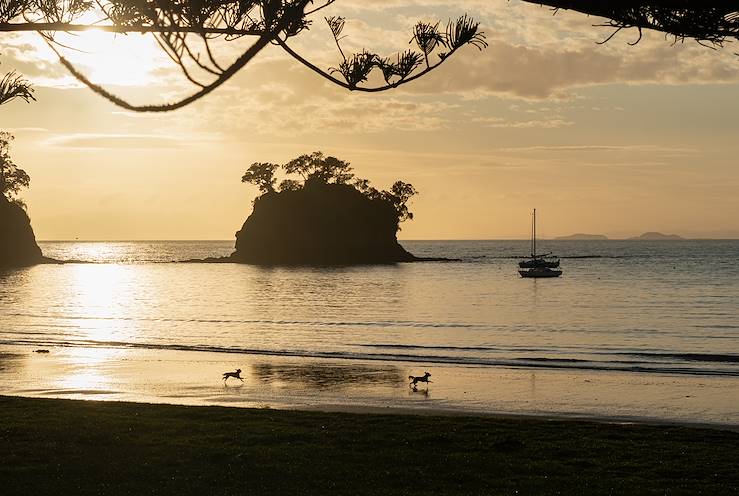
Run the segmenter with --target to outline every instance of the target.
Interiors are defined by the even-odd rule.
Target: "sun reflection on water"
[[[75,315],[70,320],[70,324],[81,331],[83,336],[90,341],[109,341],[113,339],[121,341],[131,337],[131,330],[119,319],[126,316],[125,308],[130,312],[131,302],[130,280],[133,275],[131,267],[123,265],[91,265],[75,265],[69,280],[69,305],[70,315]]]
[[[105,348],[75,348],[68,357],[69,361],[67,371],[61,374],[57,381],[57,387],[61,390],[70,390],[82,392],[107,391],[112,388],[116,380],[113,374],[117,363],[125,353],[125,350],[121,350]]]

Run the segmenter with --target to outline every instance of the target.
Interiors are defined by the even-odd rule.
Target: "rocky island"
[[[281,166],[270,163],[254,163],[244,175],[241,182],[256,184],[262,195],[255,199],[253,211],[236,234],[236,250],[227,261],[242,263],[292,265],[342,265],[392,263],[418,260],[398,243],[397,236],[400,222],[413,218],[406,204],[417,193],[412,185],[397,180],[389,191],[376,190],[367,180],[355,178],[350,163],[316,152],[309,155],[303,155]],[[286,177],[276,189],[275,173],[282,171]]]
[[[45,261],[40,249],[36,242],[29,218],[22,206],[17,203],[8,200],[4,195],[0,195],[0,268],[19,267],[34,265]]]
[[[47,261],[42,255],[41,251],[35,240],[35,236],[23,203],[17,196],[20,190],[29,186],[30,179],[27,173],[16,165],[11,159],[9,154],[10,144],[13,138],[9,133],[1,132],[0,137],[0,269],[5,268],[29,266]]]

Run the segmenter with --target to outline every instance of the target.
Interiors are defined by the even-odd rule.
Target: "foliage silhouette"
[[[409,212],[407,204],[418,192],[411,184],[400,181],[396,181],[389,191],[380,191],[371,186],[369,180],[355,177],[350,163],[331,156],[325,156],[320,150],[309,154],[303,154],[282,165],[285,174],[298,174],[303,180],[303,184],[298,180],[289,178],[284,180],[280,183],[280,192],[287,191],[298,191],[315,184],[337,184],[346,185],[353,178],[352,187],[368,198],[387,201],[393,206],[397,214],[398,222],[413,219],[413,214]],[[256,185],[263,194],[274,192],[274,185],[276,181],[274,174],[281,166],[272,163],[254,162],[242,177],[242,181]]]
[[[367,91],[384,91],[412,81],[441,65],[448,56],[468,44],[480,49],[486,47],[485,36],[479,29],[479,24],[466,15],[450,21],[443,32],[438,25],[419,23],[414,31],[414,38],[422,51],[427,67],[420,69],[421,54],[409,50],[397,55],[396,60],[365,50],[355,54],[347,54],[340,44],[345,23],[344,17],[324,17],[339,50],[341,61],[338,68],[323,70],[300,55],[289,45],[289,41],[311,28],[313,15],[336,2],[336,0],[213,0],[164,2],[144,0],[0,0],[0,31],[36,31],[42,36],[71,74],[95,92],[117,105],[132,111],[167,111],[180,108],[206,95],[230,78],[270,44],[280,46],[294,58],[333,83],[350,90]],[[197,88],[196,92],[176,102],[154,105],[136,105],[127,101],[92,81],[61,54],[61,44],[55,40],[55,32],[81,32],[92,28],[115,33],[151,33],[162,49],[180,69],[184,78]],[[219,60],[212,44],[214,40],[231,41],[245,37],[255,37],[253,44],[228,65]],[[383,73],[384,85],[365,85],[374,69]],[[445,49],[435,60],[430,60],[436,47]],[[438,41],[430,46],[425,40],[430,36]]]
[[[416,189],[411,184],[400,181],[396,181],[393,185],[389,193],[385,192],[387,199],[391,201],[397,211],[400,222],[413,219],[413,213],[408,210],[407,203],[410,199],[418,193]]]
[[[595,16],[606,18],[606,22],[597,26],[611,27],[615,30],[602,43],[610,40],[623,29],[634,28],[638,30],[638,38],[629,44],[634,45],[641,40],[643,29],[655,30],[672,36],[675,43],[691,39],[701,44],[706,44],[712,47],[722,47],[726,41],[739,39],[739,8],[736,2],[710,2],[694,0],[609,1],[605,0],[524,0],[524,2],[548,6],[553,8],[555,12],[560,9],[568,9]]]
[[[29,82],[19,75],[14,71],[11,71],[0,78],[0,105],[7,103],[17,98],[29,102],[36,99],[33,95],[34,91]]]
[[[24,206],[24,202],[17,197],[21,189],[30,187],[30,177],[24,170],[19,168],[12,160],[10,156],[10,144],[14,138],[10,133],[4,132],[0,132],[0,192],[9,202]]]
[[[260,192],[265,193],[274,191],[274,185],[276,181],[274,175],[279,166],[271,163],[263,163],[257,162],[252,164],[242,177],[242,182],[246,182],[254,184],[259,188]]]
[[[254,201],[254,210],[237,234],[236,251],[230,259],[239,262],[265,264],[296,264],[319,265],[385,263],[417,260],[414,256],[404,250],[397,241],[398,224],[413,217],[408,208],[408,203],[417,192],[411,184],[397,181],[389,191],[380,191],[370,185],[368,180],[355,178],[351,165],[347,162],[320,152],[302,155],[281,166],[285,175],[297,175],[301,179],[287,178],[281,182],[279,192],[266,185],[274,185],[275,164],[254,163],[249,169],[252,173],[246,181],[258,186],[263,194]],[[265,179],[267,174],[260,175],[253,172],[268,168],[269,180]]]
[[[343,161],[331,156],[326,157],[322,152],[318,151],[311,154],[304,154],[286,163],[283,167],[287,174],[298,174],[306,181],[318,181],[326,183],[333,182],[337,184],[345,184],[353,178],[352,168],[348,162]]]

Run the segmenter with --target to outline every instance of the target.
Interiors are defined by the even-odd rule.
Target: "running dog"
[[[241,370],[242,369],[238,369],[234,372],[227,372],[223,374],[223,378],[224,384],[225,384],[228,378],[231,377],[238,379],[244,382],[243,378],[240,376]]]
[[[409,378],[410,381],[409,384],[410,387],[416,388],[418,383],[421,382],[430,383],[429,377],[432,375],[428,372],[424,372],[426,373],[422,376],[414,376],[410,375]]]

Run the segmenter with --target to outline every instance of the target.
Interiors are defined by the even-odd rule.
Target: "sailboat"
[[[558,269],[560,263],[559,259],[553,260],[547,260],[546,257],[550,257],[551,253],[536,255],[536,208],[533,211],[532,229],[531,250],[531,254],[529,259],[519,262],[519,267],[527,270],[519,270],[519,274],[525,278],[545,278],[558,277],[562,275],[562,271]]]

